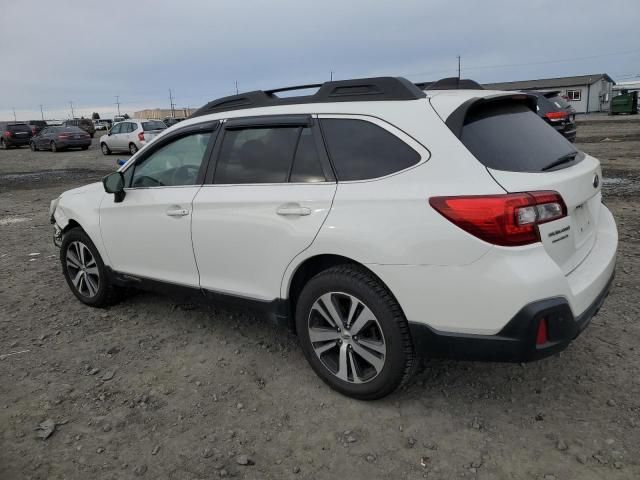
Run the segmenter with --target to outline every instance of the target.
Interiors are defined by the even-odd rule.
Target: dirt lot
[[[640,479],[640,289],[640,121],[626,117],[596,118],[579,124],[579,147],[603,160],[606,203],[613,210],[621,233],[615,289],[592,324],[563,354],[532,364],[491,364],[442,361],[430,361],[407,388],[381,401],[367,403],[351,400],[329,390],[308,367],[295,339],[248,313],[182,304],[152,294],[139,294],[106,311],[84,307],[71,294],[63,279],[47,216],[49,201],[65,190],[100,178],[114,166],[117,156],[103,157],[96,145],[86,152],[32,153],[27,148],[0,152],[0,479],[213,479],[227,476],[248,479],[323,478],[614,479]],[[58,425],[46,441],[37,437],[36,427],[47,419]]]

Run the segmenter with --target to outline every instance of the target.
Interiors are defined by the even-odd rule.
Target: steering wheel
[[[136,187],[147,187],[160,186],[164,186],[164,184],[160,181],[152,177],[148,176],[142,176],[137,178],[136,178],[133,186]]]
[[[175,169],[172,176],[172,185],[188,185],[194,182],[197,177],[199,171],[199,167],[194,165],[184,165]]]

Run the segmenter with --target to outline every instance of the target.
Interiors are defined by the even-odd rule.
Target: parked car
[[[17,147],[29,145],[29,143],[32,133],[30,126],[26,123],[12,122],[0,122],[0,149],[6,149],[12,147]]]
[[[107,130],[108,128],[107,124],[104,122],[100,120],[94,120],[93,123],[94,123],[94,127],[96,131],[101,130]]]
[[[124,116],[118,115],[116,116],[114,116],[113,123],[118,123],[126,120],[128,119]]]
[[[184,120],[183,118],[170,117],[166,117],[161,121],[168,127],[170,127]]]
[[[103,155],[107,155],[117,151],[127,151],[132,155],[162,132],[166,127],[163,122],[156,120],[129,119],[125,121],[115,124],[108,133],[100,138],[100,144]]]
[[[40,131],[48,125],[46,121],[42,120],[29,120],[27,123],[31,129],[32,132],[32,136],[38,135]]]
[[[71,148],[79,148],[83,150],[87,150],[91,144],[91,137],[86,131],[78,127],[72,126],[51,126],[43,129],[40,134],[32,138],[30,142],[31,151],[46,150],[50,150],[56,152]]]
[[[611,286],[616,261],[617,230],[612,214],[602,202],[600,162],[576,148],[537,116],[535,97],[518,93],[477,90],[436,90],[424,92],[404,79],[386,77],[326,82],[313,95],[279,99],[270,90],[215,100],[135,154],[119,170],[97,183],[64,193],[50,205],[55,242],[61,246],[62,269],[69,288],[82,303],[100,308],[119,300],[124,289],[133,287],[187,295],[204,300],[247,305],[290,327],[298,335],[304,355],[320,378],[337,391],[361,399],[380,398],[408,380],[419,356],[522,362],[542,358],[566,348],[599,310]]]
[[[576,136],[575,109],[559,95],[560,91],[527,91],[526,93],[533,95],[537,98],[537,113],[550,125],[557,131],[570,141],[574,143]]]
[[[92,119],[87,119],[82,118],[78,119],[67,120],[62,123],[63,126],[74,126],[80,128],[89,134],[92,139],[95,134],[95,129]]]

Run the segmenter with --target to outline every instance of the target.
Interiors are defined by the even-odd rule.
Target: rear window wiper
[[[550,164],[541,169],[543,170],[541,171],[546,171],[563,164],[568,163],[574,160],[578,153],[579,152],[574,152],[563,155],[556,160]]]

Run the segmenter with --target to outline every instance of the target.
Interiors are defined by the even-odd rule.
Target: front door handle
[[[168,216],[177,217],[185,216],[189,214],[189,210],[180,208],[176,208],[174,209],[169,209],[165,212]]]
[[[311,208],[303,207],[296,203],[289,203],[279,206],[276,212],[278,215],[287,216],[306,216],[311,214]]]

